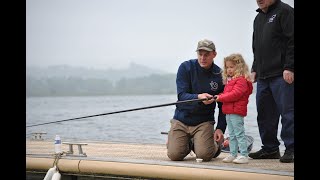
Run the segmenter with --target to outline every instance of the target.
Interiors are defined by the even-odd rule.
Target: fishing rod
[[[137,108],[124,110],[112,112],[99,114],[93,115],[84,116],[75,118],[68,119],[56,121],[49,122],[37,124],[32,125],[28,125],[25,127],[31,127],[43,125],[49,124],[62,122],[75,120],[92,117],[108,115],[113,114],[121,113],[125,112],[141,110],[146,109],[161,107],[166,106],[181,104],[186,103],[196,102],[200,102],[213,99],[211,98],[213,97],[208,97],[210,98],[195,99],[180,101],[179,101],[172,103],[163,104],[151,106]]]

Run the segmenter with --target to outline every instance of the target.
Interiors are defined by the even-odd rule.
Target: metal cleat
[[[87,145],[87,143],[81,143],[67,142],[63,142],[63,144],[65,144],[69,145],[69,150],[70,151],[66,152],[66,156],[72,156],[83,157],[87,157],[86,153],[84,153],[82,149],[82,145]],[[78,150],[79,154],[74,154],[73,145],[77,145],[78,146]]]
[[[34,132],[33,134],[32,132],[33,138],[31,139],[36,140],[45,140],[41,137],[43,137],[43,134],[48,134],[45,132]]]

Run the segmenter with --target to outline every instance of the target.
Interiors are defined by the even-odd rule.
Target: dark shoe
[[[284,155],[280,158],[280,162],[285,163],[293,163],[294,161],[294,151],[290,150],[285,150],[285,151]]]
[[[265,151],[264,149],[260,149],[259,151],[253,153],[249,153],[248,156],[254,159],[278,159],[280,158],[280,154],[279,150],[274,151],[270,152]]]

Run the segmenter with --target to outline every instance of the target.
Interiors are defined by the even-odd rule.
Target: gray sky
[[[195,50],[199,40],[206,38],[214,41],[218,53],[215,59],[215,63],[220,66],[224,57],[232,53],[242,53],[250,68],[252,64],[252,51],[251,46],[253,23],[257,7],[256,0],[26,0],[26,57],[27,65],[40,66],[58,65],[62,64],[94,68],[125,68],[132,62],[150,67],[164,70],[175,74],[181,62],[197,57]],[[294,0],[282,0],[286,3],[294,7]]]

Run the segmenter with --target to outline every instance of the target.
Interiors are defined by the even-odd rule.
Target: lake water
[[[170,120],[173,117],[175,105],[161,107],[141,110],[88,118],[76,120],[31,127],[26,127],[26,138],[31,139],[31,132],[47,132],[43,139],[50,140],[54,140],[55,135],[60,135],[62,141],[109,141],[118,142],[141,143],[165,144],[167,135],[162,135],[161,132],[167,132],[170,128]],[[67,119],[112,112],[176,102],[177,98],[176,95],[139,95],[135,96],[101,96],[79,97],[30,97],[26,98],[26,124],[30,125]],[[249,99],[248,114],[245,118],[245,126],[246,134],[254,137],[253,151],[260,149],[261,144],[256,119],[256,115],[255,94],[252,94]],[[280,150],[284,151],[283,143],[278,134],[278,138],[281,143]],[[281,124],[280,123],[278,133],[280,133]],[[228,136],[228,130],[225,135]]]

